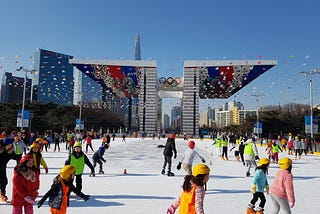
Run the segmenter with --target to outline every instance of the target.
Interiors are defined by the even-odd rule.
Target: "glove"
[[[179,162],[177,166],[177,170],[180,170],[181,168],[181,164],[183,163]]]
[[[259,160],[260,159],[259,156],[255,156],[255,160]]]
[[[86,201],[90,199],[90,195],[84,195],[83,197],[84,201]]]
[[[35,200],[34,201],[33,197],[29,196],[25,196],[27,197],[24,197],[25,201],[29,203],[30,204],[34,204]]]
[[[48,168],[46,166],[45,171],[45,173],[48,174]]]
[[[167,212],[165,213],[170,214],[174,214],[176,209],[172,204],[167,210]]]
[[[174,155],[174,159],[176,159],[177,155],[175,153]]]
[[[251,193],[254,193],[252,194],[256,193],[256,185],[252,184],[251,187],[251,191],[250,189]]]
[[[266,186],[265,188],[266,190],[266,192],[269,196],[269,186]]]
[[[295,202],[289,202],[290,209],[291,208],[293,208],[295,204]]]
[[[202,163],[205,163],[207,161],[203,158],[201,159]]]

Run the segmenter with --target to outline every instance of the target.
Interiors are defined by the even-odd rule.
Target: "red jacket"
[[[31,178],[25,178],[27,177],[23,175],[18,173],[15,169],[14,171],[13,182],[12,197],[11,204],[17,206],[23,206],[28,204],[28,202],[26,202],[24,198],[27,196],[31,196],[34,199],[36,199],[38,195],[37,186],[37,182],[35,182],[35,174],[32,182]]]

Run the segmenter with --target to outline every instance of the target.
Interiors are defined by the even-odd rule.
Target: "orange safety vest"
[[[195,188],[198,186],[194,185],[189,192],[183,191],[183,194],[182,192],[179,208],[179,214],[196,214],[195,205]]]
[[[51,206],[50,210],[51,214],[65,214],[67,213],[68,199],[69,195],[68,191],[69,193],[69,188],[62,180],[62,179],[60,180],[62,188],[62,192],[63,196],[62,197],[62,201],[60,209],[52,208]]]

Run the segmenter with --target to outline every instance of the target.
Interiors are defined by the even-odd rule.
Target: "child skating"
[[[295,198],[293,184],[293,177],[291,172],[292,168],[292,160],[289,158],[284,158],[280,159],[279,164],[280,169],[276,174],[273,182],[270,188],[270,199],[273,205],[273,209],[271,213],[272,214],[278,214],[281,209],[282,213],[289,214],[291,214],[291,209],[289,208],[293,208],[295,204]]]
[[[264,190],[265,188],[268,195],[269,193],[269,185],[266,176],[270,162],[271,161],[267,158],[263,158],[259,160],[259,164],[257,168],[256,169],[251,186],[251,192],[253,195],[253,197],[248,206],[247,209],[246,213],[249,214],[263,214],[264,207],[266,202],[266,199],[264,194]],[[259,207],[255,209],[255,205],[259,198],[260,200]]]
[[[91,171],[90,176],[95,176],[94,168],[93,167],[90,161],[87,156],[83,153],[82,148],[82,143],[80,142],[78,142],[74,144],[73,152],[69,155],[68,159],[65,161],[65,165],[71,165],[75,167],[76,187],[80,193],[82,189],[82,176],[84,169],[85,165],[87,165],[90,169]]]
[[[182,194],[173,202],[167,210],[167,214],[174,214],[177,208],[179,208],[179,214],[204,214],[204,208],[203,204],[205,193],[204,185],[208,182],[209,178],[210,169],[207,165],[203,164],[197,164],[193,169],[193,175],[185,175],[183,186],[182,185],[183,190]]]
[[[177,167],[178,170],[180,170],[182,164],[183,167],[186,172],[187,175],[192,175],[192,165],[194,157],[196,156],[204,163],[205,163],[205,159],[196,151],[194,150],[195,146],[195,142],[194,141],[190,141],[188,144],[188,147],[190,148],[186,149],[186,150],[183,157],[182,158]]]
[[[74,175],[76,168],[71,165],[65,165],[60,171],[59,175],[54,178],[53,183],[48,191],[42,198],[38,203],[38,207],[39,209],[48,197],[49,199],[50,212],[53,214],[66,214],[67,212],[67,207],[69,206],[69,202],[70,192],[73,192],[84,200],[87,201],[90,197],[91,196],[87,195],[84,194],[76,188],[73,184]]]
[[[95,168],[98,162],[99,166],[99,174],[104,174],[104,172],[102,168],[103,164],[102,162],[106,163],[105,162],[107,161],[103,158],[103,156],[105,152],[109,147],[109,144],[105,144],[104,146],[99,147],[99,148],[94,154],[92,157],[93,161],[93,168]]]
[[[12,214],[19,214],[23,213],[23,209],[25,214],[33,214],[33,205],[38,195],[38,189],[36,179],[36,175],[33,158],[31,155],[26,155],[21,158],[20,163],[16,165],[14,169],[14,173],[12,183],[13,184],[11,205],[13,205]]]

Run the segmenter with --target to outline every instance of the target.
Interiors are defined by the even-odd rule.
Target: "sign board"
[[[312,116],[309,115],[305,116],[305,132],[306,134],[310,134],[311,132],[311,117]],[[313,133],[318,133],[318,118],[317,116],[313,116]]]
[[[23,121],[23,127],[29,127],[30,111],[31,110],[24,110]],[[22,110],[19,110],[17,113],[17,127],[22,127]]]
[[[81,119],[81,123],[80,124],[80,120],[78,117],[76,120],[76,130],[84,130],[84,121],[85,120]]]
[[[254,123],[254,131],[253,132],[257,134],[261,134],[262,132],[262,122],[258,122]]]

